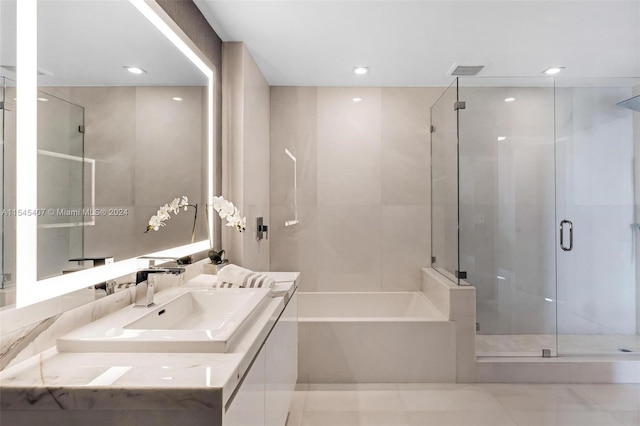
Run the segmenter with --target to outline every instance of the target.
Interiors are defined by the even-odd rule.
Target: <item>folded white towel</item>
[[[185,286],[192,287],[202,287],[215,288],[218,281],[217,277],[215,275],[205,274],[201,274],[186,282]]]
[[[217,288],[221,289],[226,288],[241,288],[240,285],[235,284],[226,282],[220,282],[217,284]]]
[[[270,288],[274,286],[275,281],[272,277],[262,274],[257,273],[245,268],[243,268],[233,264],[229,264],[219,270],[217,276],[219,283],[228,283],[245,288]],[[222,288],[220,284],[218,288]]]

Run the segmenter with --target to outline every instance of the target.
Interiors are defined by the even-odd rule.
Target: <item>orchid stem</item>
[[[192,231],[191,243],[194,243],[195,239],[196,224],[197,220],[198,209],[198,205],[196,203],[195,205],[189,204],[188,206],[194,207],[195,209],[194,220],[193,224]]]

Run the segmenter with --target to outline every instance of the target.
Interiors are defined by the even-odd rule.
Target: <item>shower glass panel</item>
[[[556,259],[554,117],[554,83],[552,78],[474,78],[459,78],[459,99],[466,102],[459,115],[460,270],[466,273],[466,281],[476,287],[478,327],[476,349],[479,356],[538,356],[556,354]]]
[[[431,108],[431,158],[432,226],[431,230],[432,238],[432,256],[431,263],[432,267],[452,280],[458,282],[456,275],[458,268],[458,125],[457,112],[454,107],[458,99],[457,79],[445,91]]]
[[[640,251],[639,208],[640,168],[638,163],[640,144],[640,113],[615,104],[640,94],[640,79],[556,79],[557,186],[557,230],[563,224],[563,244],[558,250],[558,351],[560,355],[590,355],[637,354],[640,350],[640,292],[637,263]]]
[[[38,279],[57,275],[78,268],[78,263],[69,260],[83,258],[83,241],[84,223],[92,218],[84,208],[84,173],[86,168],[84,154],[84,108],[45,92],[38,91],[38,208],[45,213],[38,216]]]

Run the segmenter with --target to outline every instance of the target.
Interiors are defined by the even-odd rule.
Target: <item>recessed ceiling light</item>
[[[358,75],[363,75],[368,73],[369,72],[369,68],[367,67],[354,67],[353,72]]]
[[[557,74],[563,70],[565,68],[563,67],[550,67],[543,71],[544,74],[548,75],[552,75]]]
[[[363,101],[362,100],[364,99],[360,97],[355,97],[351,100],[356,103]]]
[[[141,68],[134,66],[124,66],[125,69],[131,73],[136,74],[143,74],[147,72]]]
[[[42,102],[46,102],[50,99],[42,97],[38,97],[37,100]]]
[[[497,139],[497,141],[502,141],[506,140],[506,137],[502,136],[498,136]]]
[[[172,100],[177,101],[181,101],[184,99],[180,97],[173,97]]]
[[[507,102],[514,102],[515,100],[515,98],[511,97],[507,97],[509,98],[505,98],[504,101]]]

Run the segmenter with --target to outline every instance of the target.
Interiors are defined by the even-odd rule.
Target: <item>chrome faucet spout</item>
[[[169,268],[156,268],[140,270],[136,274],[136,280],[135,307],[149,307],[154,305],[154,295],[155,291],[153,279],[150,277],[156,274],[170,274],[177,275],[183,273],[186,269],[177,267],[173,267]]]

